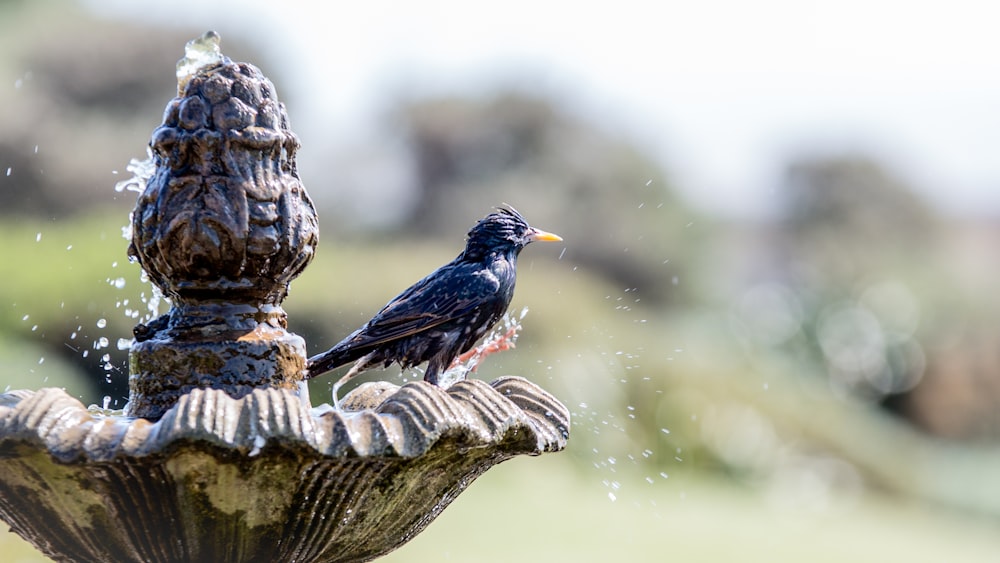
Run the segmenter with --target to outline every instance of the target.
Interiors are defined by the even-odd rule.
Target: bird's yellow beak
[[[541,241],[549,241],[554,242],[563,241],[562,237],[552,233],[541,230],[533,227],[527,238],[530,242]]]

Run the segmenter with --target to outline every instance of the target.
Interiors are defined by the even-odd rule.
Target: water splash
[[[466,378],[470,373],[474,373],[482,359],[493,353],[503,351],[514,348],[519,332],[522,328],[521,322],[528,313],[528,308],[524,307],[519,313],[507,312],[500,323],[484,338],[482,344],[458,358],[453,366],[439,376],[439,386],[446,388],[455,382]]]
[[[144,191],[147,183],[155,171],[155,164],[151,149],[147,146],[147,158],[142,160],[135,158],[131,159],[129,163],[126,167],[127,171],[132,173],[132,177],[116,183],[114,188],[116,192],[122,192],[126,190],[141,193]],[[131,232],[126,238],[131,238]]]
[[[178,61],[176,69],[176,74],[178,82],[178,95],[182,94],[188,82],[203,68],[217,65],[223,62],[225,58],[221,52],[220,45],[221,37],[216,31],[208,31],[200,37],[189,41],[185,46],[185,57]]]

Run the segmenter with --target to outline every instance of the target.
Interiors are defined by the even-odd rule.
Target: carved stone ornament
[[[252,65],[232,62],[219,53],[216,33],[191,42],[178,66],[178,97],[168,104],[163,125],[152,134],[153,167],[134,210],[131,253],[173,306],[167,314],[137,327],[130,355],[130,400],[123,414],[86,406],[60,389],[22,390],[0,394],[0,519],[53,560],[135,562],[315,562],[366,561],[397,548],[421,531],[482,472],[515,455],[560,451],[567,445],[570,423],[568,409],[544,390],[523,378],[506,376],[491,383],[463,379],[444,389],[422,381],[399,387],[386,382],[363,384],[341,400],[341,411],[325,404],[313,409],[299,389],[304,376],[305,343],[286,331],[286,315],[280,306],[291,280],[310,262],[318,240],[316,213],[295,171],[296,139],[270,82]]]
[[[0,396],[0,515],[16,532],[56,561],[175,562],[315,562],[366,561],[395,549],[419,533],[478,476],[493,465],[520,454],[534,455],[563,449],[569,432],[568,412],[557,400],[523,378],[502,378],[490,384],[474,380],[460,381],[446,391],[421,381],[398,388],[386,383],[364,385],[347,396],[343,404],[366,408],[345,413],[305,407],[296,395],[282,389],[259,389],[238,400],[219,390],[197,390],[186,395],[157,422],[91,412],[61,390],[18,391]]]
[[[167,104],[162,125],[154,131],[150,143],[154,169],[132,212],[132,241],[129,252],[173,306],[167,314],[135,329],[136,341],[130,352],[130,395],[126,415],[158,418],[182,395],[196,388],[218,388],[238,398],[259,387],[296,389],[303,379],[305,344],[301,338],[286,331],[286,315],[280,305],[291,281],[312,260],[318,240],[317,213],[299,178],[295,159],[299,144],[272,83],[254,65],[233,62],[220,54],[218,34],[210,33],[188,44],[185,58],[178,63],[178,96]]]

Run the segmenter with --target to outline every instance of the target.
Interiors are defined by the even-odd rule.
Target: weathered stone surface
[[[280,305],[291,281],[312,261],[318,241],[318,215],[297,173],[296,156],[299,144],[272,83],[254,65],[229,61],[218,49],[219,35],[210,33],[187,44],[187,56],[179,62],[179,95],[167,104],[162,125],[151,134],[152,176],[136,181],[144,185],[132,215],[132,239],[128,254],[139,262],[151,280],[173,303],[169,313],[135,328],[136,343],[130,351],[129,415],[157,419],[191,388],[223,389],[236,398],[257,388],[295,389],[305,373],[305,345],[301,338],[286,331],[286,316]]]
[[[235,302],[278,304],[286,297],[288,284],[312,260],[318,240],[318,217],[297,173],[296,156],[300,141],[291,130],[284,105],[278,101],[273,84],[254,65],[223,60],[220,64],[199,70],[165,109],[163,124],[153,132],[150,144],[156,169],[136,203],[130,255],[136,257],[153,282],[175,303],[201,302],[215,298]]]
[[[20,535],[57,561],[175,562],[194,561],[233,562],[324,562],[369,560],[398,547],[422,530],[479,475],[495,464],[520,454],[534,455],[564,449],[569,431],[569,412],[555,398],[523,378],[509,377],[486,383],[475,380],[458,382],[446,391],[422,381],[398,388],[382,383],[361,387],[343,399],[345,404],[369,402],[366,410],[309,409],[293,392],[260,388],[237,400],[219,390],[195,390],[183,397],[157,421],[101,414],[88,409],[61,390],[17,391],[0,396],[0,516]]]
[[[284,311],[272,306],[272,318],[241,320],[232,318],[245,308],[259,313],[258,308],[246,306],[218,306],[220,318],[216,326],[200,327],[173,327],[158,331],[151,337],[133,342],[129,357],[129,402],[127,414],[155,420],[161,416],[185,394],[195,389],[220,389],[237,399],[258,388],[297,390],[305,372],[306,345],[302,338],[284,330]],[[178,324],[190,319],[190,315],[185,315],[182,308],[175,307],[170,314],[179,316]]]

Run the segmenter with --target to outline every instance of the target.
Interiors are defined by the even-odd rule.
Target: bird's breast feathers
[[[500,277],[490,269],[484,269],[474,273],[470,282],[469,286],[476,286],[477,290],[496,291],[500,289]]]

